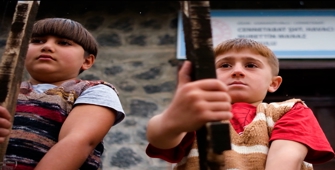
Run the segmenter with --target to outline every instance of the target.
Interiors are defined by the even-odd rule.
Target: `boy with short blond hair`
[[[325,136],[312,111],[301,99],[293,99],[276,103],[262,103],[268,92],[275,92],[280,86],[282,79],[278,74],[279,70],[278,60],[273,52],[263,44],[249,39],[236,38],[225,41],[218,45],[214,50],[215,56],[215,65],[217,73],[217,79],[207,79],[191,82],[190,74],[191,70],[191,63],[186,61],[179,72],[178,86],[174,97],[169,107],[162,113],[151,118],[148,123],[147,136],[150,143],[147,148],[147,153],[150,157],[159,158],[177,164],[173,169],[188,170],[199,169],[196,142],[195,131],[209,121],[229,121],[232,150],[226,151],[218,158],[222,163],[220,169],[236,169],[247,170],[255,169],[278,170],[298,170],[313,169],[312,164],[326,162],[334,157],[334,152]]]

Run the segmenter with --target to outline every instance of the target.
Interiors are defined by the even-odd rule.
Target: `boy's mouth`
[[[246,85],[246,84],[240,81],[234,81],[228,84],[229,85]]]
[[[54,60],[54,58],[52,56],[48,55],[41,55],[36,59],[49,60]]]

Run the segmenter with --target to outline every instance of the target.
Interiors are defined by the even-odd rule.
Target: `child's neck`
[[[30,79],[29,81],[32,85],[45,84],[51,84],[56,86],[60,86],[62,84],[67,81],[70,81],[68,80],[60,81],[52,82],[38,81],[34,79]]]
[[[251,105],[256,107],[261,103],[263,102],[261,101],[260,101],[253,103],[240,101],[238,102],[233,102],[231,103],[232,105],[237,104],[246,104]]]

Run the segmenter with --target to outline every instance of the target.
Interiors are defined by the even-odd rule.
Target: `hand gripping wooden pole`
[[[186,58],[192,62],[192,80],[197,80],[211,78],[216,78],[215,59],[212,41],[212,32],[210,18],[210,5],[209,1],[180,1],[181,5],[186,50]],[[199,156],[199,162],[200,170],[219,170],[221,165],[222,167],[224,162],[215,162],[215,159],[207,159],[210,158],[214,158],[225,150],[230,150],[231,148],[229,130],[229,126],[227,123],[217,122],[209,122],[196,132]]]
[[[13,19],[3,55],[1,59],[0,68],[0,102],[1,106],[5,107],[11,113],[13,122],[14,115],[16,108],[16,104],[24,66],[24,61],[27,51],[33,25],[38,9],[39,1],[18,1],[16,6],[16,10],[14,14]],[[4,159],[8,143],[8,136],[4,143],[0,144],[0,162],[5,161]]]

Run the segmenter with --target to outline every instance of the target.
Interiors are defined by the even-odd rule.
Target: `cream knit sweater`
[[[221,155],[218,156],[208,153],[207,159],[211,161],[221,162],[220,170],[264,170],[268,151],[269,149],[269,139],[271,135],[272,130],[276,121],[278,120],[287,112],[293,107],[295,103],[300,102],[304,104],[300,99],[292,99],[282,102],[266,103],[262,103],[257,106],[257,110],[256,115],[252,122],[246,126],[243,133],[238,135],[230,124],[230,128],[231,144],[232,150],[226,151]],[[194,141],[190,153],[174,166],[174,170],[199,170],[198,156],[197,143],[198,142]],[[303,162],[301,166],[301,170],[313,170],[313,165],[306,162]]]

